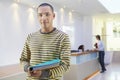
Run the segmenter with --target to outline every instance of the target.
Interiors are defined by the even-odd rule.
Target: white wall
[[[18,63],[19,62],[19,58],[22,50],[25,39],[28,33],[33,32],[39,28],[38,23],[36,17],[35,11],[31,8],[30,8],[27,6],[26,5],[18,4],[14,2],[7,0],[4,0],[0,1],[0,66],[12,64]]]
[[[92,47],[92,43],[93,33],[92,34],[93,28],[92,30],[93,26],[93,20],[92,16],[84,16],[83,23],[83,31],[82,29],[83,33],[82,37],[83,35],[83,41],[82,39],[84,46],[85,44],[85,49],[90,49],[91,51]]]
[[[93,36],[92,29],[93,24],[92,26],[93,20],[91,16],[78,16],[80,17],[76,16],[75,19],[74,23],[75,21],[74,28],[74,42],[73,49],[79,49],[77,48],[81,45],[84,45],[85,46],[85,50],[90,49],[92,49],[92,40]]]
[[[0,3],[0,23],[0,60],[0,66],[2,66],[6,65],[19,63],[19,59],[22,51],[25,40],[28,34],[36,31],[39,30],[40,26],[38,21],[37,18],[36,13],[36,9],[34,9],[31,7],[21,3],[16,3],[15,1],[9,0],[1,0]],[[78,14],[72,12],[72,11],[65,8],[61,9],[62,8],[58,6],[54,4],[53,4],[55,8],[56,17],[55,19],[54,26],[64,31],[69,34],[71,42],[71,49],[77,49],[80,44],[84,44],[85,45],[85,49],[87,49],[91,48],[92,32],[92,18],[89,16],[81,16]]]

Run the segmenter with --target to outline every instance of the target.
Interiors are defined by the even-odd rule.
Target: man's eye
[[[42,17],[42,14],[38,14],[38,16]]]
[[[49,13],[46,13],[46,16],[49,16]]]

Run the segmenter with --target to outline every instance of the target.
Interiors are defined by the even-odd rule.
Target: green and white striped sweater
[[[70,65],[70,42],[68,36],[68,35],[63,32],[58,30],[55,28],[54,30],[49,33],[42,33],[39,31],[36,32],[29,35],[28,36],[24,46],[23,51],[21,55],[20,61],[23,65],[24,67],[26,63],[32,65],[30,66],[34,65],[54,59],[59,58],[61,61],[60,66],[46,70],[45,70],[42,72],[48,71],[48,74],[52,74],[50,76],[46,75],[46,77],[44,73],[43,72],[44,77],[40,78],[36,78],[34,77],[28,76],[28,79],[26,80],[60,80],[60,79],[64,72],[65,72],[69,69]]]

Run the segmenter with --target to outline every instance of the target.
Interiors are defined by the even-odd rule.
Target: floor
[[[103,73],[99,73],[94,77],[88,80],[120,80],[120,62],[115,62],[113,63],[112,63],[106,66],[107,70],[107,71]]]

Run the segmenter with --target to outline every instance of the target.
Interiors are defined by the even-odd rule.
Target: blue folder
[[[59,65],[60,61],[60,59],[52,59],[54,60],[47,61],[43,63],[38,64],[33,66],[30,66],[29,70],[31,71],[36,70],[40,69],[38,70],[43,69],[54,67]]]

